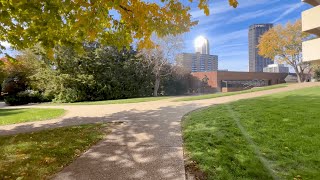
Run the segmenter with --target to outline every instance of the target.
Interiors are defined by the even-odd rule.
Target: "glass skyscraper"
[[[268,66],[269,64],[273,64],[272,60],[268,58],[265,58],[259,55],[258,52],[259,51],[257,47],[259,43],[260,37],[266,32],[273,27],[273,24],[254,24],[249,27],[248,39],[249,41],[249,72],[263,72],[263,68]]]
[[[195,52],[197,53],[204,54],[208,54],[208,55],[210,54],[210,50],[209,43],[208,39],[204,38],[205,37],[201,37],[197,40],[201,42],[197,42],[200,44],[196,44],[195,48]]]

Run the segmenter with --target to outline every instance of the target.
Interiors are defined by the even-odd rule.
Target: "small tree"
[[[165,67],[173,67],[171,66],[170,65],[170,59],[174,59],[174,58],[178,52],[182,49],[183,45],[182,37],[180,36],[176,36],[170,35],[163,38],[155,38],[154,43],[155,41],[155,47],[151,49],[144,49],[140,51],[140,55],[141,55],[149,62],[148,65],[152,67],[152,71],[154,75],[155,79],[154,86],[154,91],[153,95],[156,96],[158,95],[158,91],[160,86],[161,78],[167,76],[172,73],[172,68],[169,69],[169,70]]]
[[[261,36],[260,41],[258,46],[259,50],[259,54],[264,57],[273,59],[279,63],[289,64],[294,70],[298,78],[298,82],[303,82],[305,79],[304,75],[306,71],[310,71],[311,66],[309,64],[302,61],[302,42],[310,37],[309,35],[301,31],[302,26],[301,25],[301,20],[299,20],[294,23],[288,23],[284,26],[280,25],[277,25]]]
[[[314,78],[318,81],[320,81],[320,67],[317,67],[314,72]]]
[[[0,58],[0,90],[1,88],[1,84],[5,78],[6,74],[5,71],[4,67],[5,69],[5,64],[6,58]]]

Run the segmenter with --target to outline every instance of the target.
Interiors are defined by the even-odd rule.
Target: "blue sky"
[[[194,20],[199,20],[199,24],[191,29],[192,30],[184,35],[185,45],[183,52],[194,52],[194,40],[197,36],[201,35],[205,37],[209,40],[210,48],[210,53],[219,56],[219,69],[226,69],[236,71],[248,71],[248,27],[253,24],[265,23],[284,24],[289,21],[293,22],[301,18],[301,12],[311,7],[300,0],[239,0],[239,6],[235,9],[229,6],[227,0],[212,0],[210,4],[210,15],[205,17],[204,13],[195,7],[191,8],[191,13]],[[185,3],[194,7],[196,4],[191,4]]]

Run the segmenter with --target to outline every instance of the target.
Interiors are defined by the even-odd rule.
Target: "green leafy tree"
[[[57,50],[55,64],[57,74],[56,81],[57,86],[51,88],[55,96],[57,101],[68,102],[101,100],[127,98],[146,96],[150,96],[152,93],[151,83],[153,79],[152,75],[151,68],[147,67],[144,60],[137,57],[135,51],[126,49],[120,50],[114,47],[104,46],[98,43],[87,43],[84,48],[86,53],[82,54],[78,54],[74,49],[64,47]]]
[[[320,81],[320,67],[316,67],[318,68],[315,68],[314,73],[314,78],[318,81]]]
[[[52,95],[45,94],[46,90],[51,88],[54,82],[56,75],[55,71],[53,71],[51,61],[47,59],[43,49],[39,46],[36,46],[31,49],[27,49],[20,52],[15,59],[5,58],[1,58],[2,65],[1,67],[4,73],[3,78],[2,90],[5,95],[5,99],[7,99],[10,104],[21,104],[31,102],[37,102],[48,101],[52,99]]]
[[[1,28],[0,26],[0,41],[6,41],[10,43],[13,48],[20,50],[30,48],[39,43],[43,46],[52,59],[53,57],[53,49],[57,46],[72,46],[75,48],[82,48],[82,43],[86,41],[98,41],[103,44],[111,44],[118,47],[128,46],[136,40],[140,47],[152,47],[151,35],[154,33],[161,37],[171,34],[176,35],[186,32],[198,22],[191,21],[190,7],[184,5],[180,0],[162,0],[158,3],[141,0],[66,0],[2,0],[0,3]],[[208,0],[201,0],[196,2],[199,8],[203,10],[205,14],[209,14]],[[229,0],[230,5],[236,7],[239,3],[235,0]],[[1,46],[2,49],[6,48]]]
[[[0,58],[0,99],[2,99],[1,93],[2,91],[2,84],[6,76],[6,75],[4,67],[4,62],[5,58]]]

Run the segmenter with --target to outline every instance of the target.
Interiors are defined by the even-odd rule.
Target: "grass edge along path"
[[[47,108],[18,108],[16,109],[0,109],[0,126],[5,125],[21,123],[26,122],[40,121],[57,118],[63,116],[66,112],[67,111],[63,109]]]
[[[40,131],[37,132],[6,136],[0,136],[0,179],[46,179],[61,170],[93,145],[105,137],[109,130],[105,129],[110,125],[104,124],[88,124],[86,125],[72,126]]]
[[[47,105],[51,106],[68,105],[100,105],[117,104],[122,104],[133,103],[148,102],[162,100],[172,98],[169,96],[160,96],[156,97],[149,97],[135,98],[123,99],[111,100],[95,101],[73,102],[75,103],[46,103],[40,104],[47,106]]]
[[[241,94],[256,92],[267,90],[275,89],[279,88],[283,88],[288,86],[288,84],[279,84],[270,86],[263,87],[259,87],[246,90],[231,92],[221,93],[207,94],[194,96],[181,98],[174,100],[174,102],[185,101],[191,101],[198,100],[211,99],[221,97],[236,95]]]
[[[319,126],[318,120],[320,116],[320,103],[318,100],[320,97],[320,87],[312,87],[303,89],[273,94],[257,98],[236,101],[231,103],[218,105],[214,106],[187,114],[184,118],[182,122],[184,145],[188,158],[196,162],[197,167],[210,179],[315,179],[320,176],[320,157],[318,156],[320,143]]]

